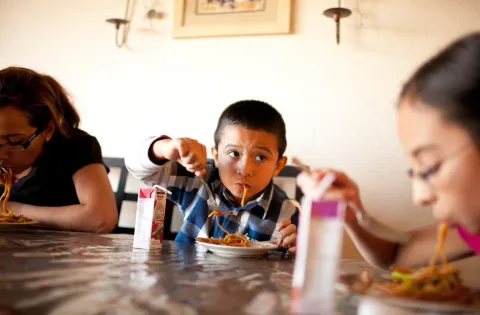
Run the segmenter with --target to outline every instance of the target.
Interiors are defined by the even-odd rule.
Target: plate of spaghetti
[[[261,242],[254,240],[249,240],[246,235],[240,235],[235,233],[231,233],[224,229],[219,222],[219,215],[229,215],[231,212],[222,212],[216,209],[210,213],[209,217],[215,216],[216,223],[218,226],[226,235],[225,237],[213,238],[202,238],[200,237],[196,238],[196,243],[203,246],[216,255],[224,257],[257,257],[265,254],[269,251],[276,250],[278,246],[268,241]],[[241,206],[244,207],[248,187],[244,185],[244,191]]]
[[[230,234],[223,238],[197,238],[196,243],[204,247],[213,253],[219,256],[232,258],[235,257],[239,258],[244,257],[256,257],[261,256],[272,250],[276,250],[278,246],[268,241],[263,242],[255,241],[251,241],[247,240],[245,245],[237,245],[240,240],[237,238],[244,237],[234,234]]]
[[[1,213],[0,216],[0,225],[28,225],[37,224],[38,222],[32,220],[22,215],[18,215],[18,216],[14,215],[11,211],[9,211],[5,214],[6,213]]]
[[[370,273],[365,270],[358,274],[343,275],[339,278],[341,283],[346,285],[349,290],[361,295],[367,295],[371,297],[381,298],[382,302],[405,308],[413,308],[439,311],[443,313],[454,312],[463,312],[480,314],[480,295],[478,291],[464,286],[459,272],[455,266],[448,263],[444,250],[444,242],[448,228],[448,224],[439,224],[437,246],[428,266],[416,269],[391,266],[391,274],[374,279]],[[441,264],[436,263],[438,258]]]
[[[4,184],[4,191],[0,198],[0,202],[2,205],[2,210],[0,213],[0,228],[7,227],[29,225],[37,224],[38,222],[32,220],[22,215],[16,215],[11,211],[7,211],[7,206],[10,195],[12,185],[13,181],[13,177],[10,169],[8,172],[4,172],[0,174],[2,180]]]

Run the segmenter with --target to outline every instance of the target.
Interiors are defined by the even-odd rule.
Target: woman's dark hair
[[[400,96],[400,101],[405,98],[416,99],[427,105],[439,110],[447,121],[457,124],[465,129],[480,146],[480,33],[474,33],[455,41],[421,66],[405,84]]]
[[[50,76],[38,73],[29,69],[17,67],[8,67],[0,71],[0,107],[11,106],[25,113],[30,120],[30,125],[41,130],[45,129],[51,121],[55,124],[55,133],[63,137],[70,137],[73,129],[78,128],[80,118],[67,93],[57,80]]]

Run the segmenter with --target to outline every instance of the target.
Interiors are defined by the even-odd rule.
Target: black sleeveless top
[[[67,139],[54,136],[49,142],[45,143],[44,152],[34,164],[30,172],[13,184],[9,200],[39,206],[63,206],[79,204],[79,202],[73,182],[72,176],[79,170],[85,166],[96,163],[103,163],[101,148],[96,138],[79,129],[75,129],[72,137]],[[0,184],[0,195],[4,190],[4,186]]]

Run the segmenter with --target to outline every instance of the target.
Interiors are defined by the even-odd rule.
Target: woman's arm
[[[428,264],[436,249],[437,239],[437,226],[430,226],[418,230],[412,233],[412,237],[411,241],[404,245],[399,246],[396,255],[394,263],[395,265],[408,266],[414,266],[419,265],[423,266]],[[468,246],[460,236],[455,228],[450,228],[445,239],[444,247],[446,255],[449,261],[453,261],[469,257],[474,255],[473,251]]]
[[[357,223],[356,217],[352,210],[348,208],[346,216],[346,229],[355,245],[366,261],[375,266],[382,268],[387,268],[392,265],[407,266],[426,265],[434,252],[437,239],[437,234],[436,227],[432,226],[421,229],[412,233],[410,241],[406,244],[398,244],[383,240],[372,235]],[[335,174],[336,180],[332,186],[322,197],[326,199],[342,199],[354,203],[359,209],[364,210],[360,197],[359,190],[357,184],[344,173],[333,170],[317,170],[310,173],[302,173],[298,178],[298,184],[306,195],[312,195],[315,199],[314,188],[328,171]],[[460,237],[455,229],[450,229],[445,242],[445,250],[449,260],[456,260],[472,256],[472,252]]]
[[[74,173],[72,178],[80,204],[58,207],[48,207],[36,206],[14,202],[8,202],[8,208],[16,214],[22,214],[27,217],[36,221],[43,225],[68,230],[103,233],[111,232],[117,224],[118,218],[118,212],[116,206],[114,194],[105,169],[103,164],[95,163],[83,167]]]
[[[383,240],[369,233],[357,223],[356,219],[352,219],[352,221],[347,221],[345,225],[346,230],[353,242],[359,252],[366,261],[372,265],[381,268],[388,268],[393,263],[396,258],[398,248],[398,244]]]
[[[355,222],[351,222],[346,225],[346,229],[360,253],[370,264],[382,268],[387,268],[392,265],[409,267],[427,265],[436,248],[437,234],[437,226],[429,226],[412,232],[410,241],[405,244],[396,244],[378,238],[370,234]],[[452,261],[472,256],[473,253],[461,238],[455,229],[449,229],[445,242],[445,251],[449,261]]]

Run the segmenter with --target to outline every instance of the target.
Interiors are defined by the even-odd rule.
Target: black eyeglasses
[[[0,151],[16,152],[26,150],[40,133],[43,132],[39,129],[37,129],[25,142],[21,143],[11,143],[9,140],[9,143],[5,144],[0,144]]]

